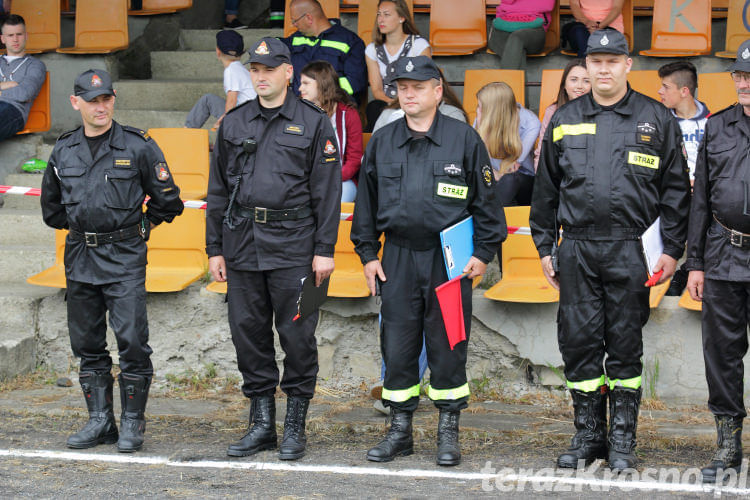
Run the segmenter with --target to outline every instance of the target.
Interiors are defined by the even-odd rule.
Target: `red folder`
[[[439,286],[435,290],[443,318],[449,343],[451,350],[460,342],[466,340],[466,335],[462,303],[461,290],[461,280],[466,274],[462,274],[454,278]]]

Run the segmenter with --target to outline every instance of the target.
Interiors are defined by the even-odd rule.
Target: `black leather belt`
[[[271,209],[260,207],[247,207],[239,205],[235,205],[233,211],[236,216],[244,218],[251,218],[257,223],[265,223],[271,221],[296,220],[308,217],[313,214],[310,206],[305,206],[287,209]]]
[[[135,225],[130,227],[106,233],[81,232],[71,229],[69,232],[69,237],[74,240],[86,242],[85,243],[87,247],[95,248],[101,245],[124,240],[137,236],[141,236],[141,225]]]
[[[727,237],[731,245],[736,247],[745,248],[750,248],[750,234],[743,233],[729,228],[720,222],[714,214],[714,219],[718,225],[723,235]]]
[[[596,227],[580,227],[562,226],[563,234],[565,239],[586,240],[615,241],[620,240],[638,240],[646,229],[621,227],[606,227],[602,228]]]
[[[414,238],[416,237],[406,237],[393,233],[387,232],[385,235],[385,240],[387,243],[417,251],[424,251],[441,247],[440,239],[438,235],[434,237]]]

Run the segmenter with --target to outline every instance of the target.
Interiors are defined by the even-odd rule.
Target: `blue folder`
[[[471,216],[449,227],[440,232],[441,245],[448,278],[452,279],[460,275],[473,254],[473,219]]]

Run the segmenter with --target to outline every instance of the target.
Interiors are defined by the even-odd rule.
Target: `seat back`
[[[372,133],[363,133],[363,151],[365,150],[370,139],[372,135]]]
[[[657,70],[634,70],[627,74],[628,81],[633,89],[638,92],[648,96],[658,101],[660,98],[658,94],[658,91],[661,86],[661,79],[659,78]]]
[[[318,0],[327,18],[340,18],[340,7],[339,0]],[[297,29],[292,23],[293,20],[290,13],[290,6],[291,0],[287,0],[285,4],[284,31],[284,37],[287,37],[294,33]]]
[[[624,0],[622,9],[621,13],[623,18],[624,35],[628,43],[629,49],[633,51],[634,45],[634,25],[633,4],[633,0]]]
[[[750,38],[750,2],[747,0],[730,0],[728,10],[726,29],[726,34],[725,51],[715,54],[720,57],[731,58],[735,58],[738,49],[742,42]]]
[[[662,0],[654,3],[651,44],[650,50],[640,52],[644,55],[697,55],[709,53],[711,49],[711,0],[695,0],[679,2]]]
[[[546,108],[550,105],[556,102],[559,87],[564,70],[560,69],[546,69],[542,71],[542,76],[539,106],[539,119],[543,121]]]
[[[545,36],[545,42],[543,50],[541,52],[533,54],[527,54],[527,57],[541,57],[547,55],[558,48],[559,48],[561,35],[560,28],[560,7],[559,2],[555,2],[555,6],[552,12],[549,26]],[[490,3],[486,2],[489,10]]]
[[[469,124],[472,124],[476,115],[477,100],[476,94],[484,85],[494,82],[506,82],[512,89],[518,102],[525,106],[525,74],[523,70],[501,70],[466,70],[464,76],[463,107],[469,117]]]
[[[75,44],[74,51],[89,51],[93,53],[108,52],[127,47],[129,42],[128,31],[127,0],[77,0],[76,5],[75,30]],[[71,52],[61,48],[61,52]]]
[[[24,129],[17,134],[23,134],[48,131],[51,127],[50,96],[50,76],[48,71],[39,93],[33,103]]]
[[[351,268],[362,269],[362,265],[360,260],[354,249],[354,245],[350,238],[352,223],[352,217],[354,209],[354,202],[345,202],[341,204],[341,219],[339,223],[339,227],[337,241],[335,248],[334,260],[336,270],[347,270]]]
[[[65,243],[68,232],[68,230],[55,230],[55,260],[53,265],[39,273],[31,276],[26,280],[29,284],[57,288],[66,288],[66,280],[64,263]]]
[[[142,0],[142,10],[147,12],[156,13],[158,11],[173,12],[179,10],[185,10],[192,7],[193,1],[191,0]]]
[[[531,236],[526,230],[524,234],[519,234],[517,228],[529,228],[530,206],[504,207],[509,235],[502,245],[502,268],[503,280],[526,279],[530,278],[546,280],[542,270],[539,256]]]
[[[378,0],[367,0],[359,3],[357,18],[358,34],[367,46],[372,40],[372,33],[375,25],[378,6]],[[413,18],[413,0],[404,0]]]
[[[54,50],[60,46],[60,36],[61,31],[60,24],[60,0],[16,0],[12,1],[11,13],[23,16],[28,36],[26,48],[26,53],[36,53]]]
[[[719,73],[698,73],[698,83],[697,98],[706,104],[710,112],[714,113],[738,102],[738,96],[732,78],[729,73],[725,72]]]
[[[433,55],[457,55],[470,54],[485,47],[487,42],[487,26],[484,0],[432,0],[430,11],[430,33],[429,37]]]
[[[159,146],[164,154],[165,158],[176,183],[180,187],[182,199],[201,199],[206,197],[207,193],[209,170],[209,138],[208,131],[204,129],[178,128],[154,128],[149,130],[149,134]]]

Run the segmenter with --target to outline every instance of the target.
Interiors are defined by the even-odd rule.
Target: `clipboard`
[[[327,294],[330,280],[330,276],[324,280],[319,287],[315,287],[315,273],[313,272],[301,279],[301,288],[297,303],[298,311],[293,320],[294,321],[307,316],[317,311],[322,304],[326,302],[328,296]]]
[[[661,277],[663,270],[657,273],[652,275],[653,271],[659,259],[664,252],[664,247],[660,230],[660,217],[657,218],[642,235],[640,239],[641,247],[649,278],[645,285],[652,286],[656,284]]]
[[[465,267],[473,254],[474,247],[473,242],[474,229],[473,226],[473,218],[470,216],[449,227],[440,232],[441,247],[442,249],[447,275],[450,280],[462,274]]]

